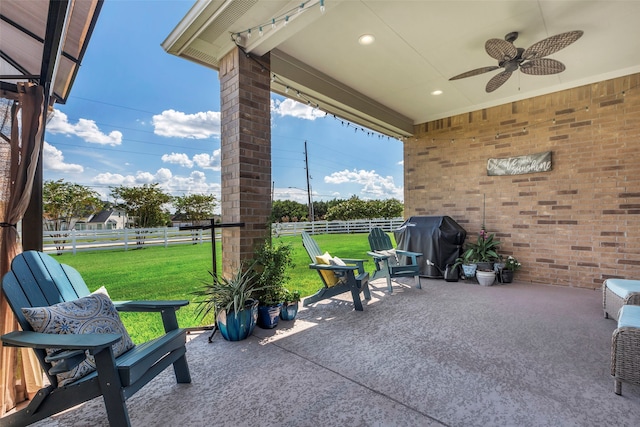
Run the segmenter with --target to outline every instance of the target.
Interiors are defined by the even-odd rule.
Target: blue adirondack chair
[[[403,277],[415,277],[416,288],[421,289],[419,270],[420,267],[416,258],[423,255],[420,253],[394,249],[389,235],[380,228],[372,228],[368,238],[371,251],[367,254],[373,257],[376,269],[371,280],[381,277],[386,277],[389,293],[393,293],[392,282],[392,278]]]
[[[30,251],[18,255],[12,262],[10,271],[3,278],[2,287],[8,302],[22,329],[0,337],[4,346],[24,347],[33,348],[51,384],[39,391],[26,408],[0,419],[0,425],[28,425],[101,395],[104,400],[110,425],[114,427],[129,426],[130,422],[125,401],[166,368],[173,364],[177,383],[191,383],[191,378],[185,354],[186,330],[178,328],[175,310],[188,304],[188,300],[168,301],[139,301],[113,302],[119,311],[161,312],[165,334],[151,341],[136,346],[116,358],[111,346],[122,338],[120,334],[54,334],[34,332],[20,308],[45,307],[91,295],[80,274],[70,266],[59,263],[50,256],[40,252]],[[72,369],[85,359],[85,350],[94,356],[96,368],[94,372],[60,388],[56,374],[64,367]],[[46,348],[62,349],[55,357],[47,356]]]
[[[343,259],[345,266],[335,265],[321,264],[317,262],[317,257],[325,254],[320,249],[316,241],[307,232],[302,232],[302,238],[303,244],[312,262],[308,267],[317,270],[323,282],[324,286],[315,294],[304,299],[303,304],[304,306],[347,292],[351,292],[354,304],[355,310],[359,311],[363,311],[363,305],[359,294],[363,292],[366,300],[371,299],[370,291],[368,285],[369,275],[364,268],[364,262],[367,260]],[[328,279],[334,276],[337,281],[328,282]]]

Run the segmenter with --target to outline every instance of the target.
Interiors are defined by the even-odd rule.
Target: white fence
[[[385,231],[391,231],[397,228],[404,223],[404,218],[396,218],[392,219],[378,219],[364,220],[342,221],[326,221],[304,222],[297,222],[277,223],[273,225],[273,234],[276,236],[298,235],[303,231],[313,234],[362,233],[369,233],[372,228],[376,227],[381,228]]]
[[[164,228],[132,229],[100,230],[81,230],[47,231],[43,232],[43,248],[45,252],[68,253],[75,253],[79,251],[115,249],[135,249],[144,246],[164,246],[180,244],[199,244],[205,241],[211,242],[211,230],[181,230],[176,227]],[[386,231],[391,231],[398,227],[405,221],[402,217],[394,219],[383,219],[344,221],[328,221],[277,223],[272,228],[274,236],[293,236],[298,235],[303,231],[313,234],[344,233],[368,233],[373,227],[379,227]],[[215,229],[216,241],[221,239],[221,229]]]

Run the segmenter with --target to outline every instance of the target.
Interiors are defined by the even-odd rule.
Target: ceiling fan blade
[[[576,41],[583,35],[583,31],[572,31],[559,34],[540,41],[534,44],[524,51],[522,58],[525,60],[541,58],[554,53],[568,46]]]
[[[556,74],[561,72],[565,70],[565,65],[557,60],[546,58],[539,59],[535,59],[522,64],[521,63],[520,69],[523,73],[531,75],[547,75]]]
[[[497,39],[489,39],[485,44],[485,49],[488,54],[493,58],[499,61],[507,60],[511,60],[517,56],[517,50],[515,46],[511,43],[501,39]]]
[[[503,71],[495,76],[491,79],[489,81],[486,86],[486,92],[490,93],[496,90],[508,80],[512,73],[513,72],[507,71]]]
[[[487,66],[489,67],[484,67],[468,71],[464,73],[455,76],[449,79],[450,81],[464,78],[474,76],[499,69],[501,67],[495,66]]]

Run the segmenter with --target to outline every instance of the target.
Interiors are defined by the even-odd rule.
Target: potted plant
[[[483,224],[476,243],[471,242],[467,244],[467,252],[471,251],[474,255],[473,257],[477,262],[479,270],[489,270],[493,271],[493,262],[500,258],[497,251],[501,243],[499,240],[495,239],[495,235],[487,233]]]
[[[254,330],[257,320],[257,312],[258,300],[254,297],[258,290],[253,267],[244,270],[240,268],[230,279],[219,275],[214,275],[211,271],[212,281],[206,282],[201,289],[192,293],[201,299],[194,301],[198,304],[196,314],[200,317],[206,317],[210,312],[214,314],[215,323],[214,328],[218,328],[225,339],[231,341],[237,341],[247,338]]]
[[[283,298],[283,303],[280,312],[280,318],[287,321],[290,320],[294,320],[297,314],[299,306],[300,296],[300,292],[296,290],[294,291],[289,291],[288,289],[284,289]]]
[[[255,263],[257,286],[260,290],[257,295],[259,302],[258,313],[258,326],[265,328],[273,328],[277,325],[285,293],[285,285],[289,278],[287,272],[288,268],[292,266],[292,249],[290,245],[281,243],[275,246],[268,238],[256,251],[255,254],[256,265]]]
[[[513,279],[514,272],[521,268],[521,263],[517,259],[512,256],[509,256],[506,261],[505,266],[501,273],[502,283],[512,283]]]
[[[476,273],[476,280],[477,278],[479,284],[483,286],[491,286],[495,282],[496,276],[496,272],[493,270],[477,270]]]
[[[466,250],[461,257],[458,257],[452,267],[453,271],[454,270],[461,266],[463,271],[464,278],[470,278],[474,277],[476,272],[477,266],[476,261],[477,263],[476,254],[471,250]]]

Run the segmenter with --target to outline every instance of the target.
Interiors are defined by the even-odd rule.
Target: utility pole
[[[304,151],[305,157],[305,165],[307,182],[308,204],[308,209],[309,221],[312,222],[314,221],[314,211],[312,201],[311,191],[310,178],[308,159],[307,142],[305,139],[304,145],[305,153]]]

